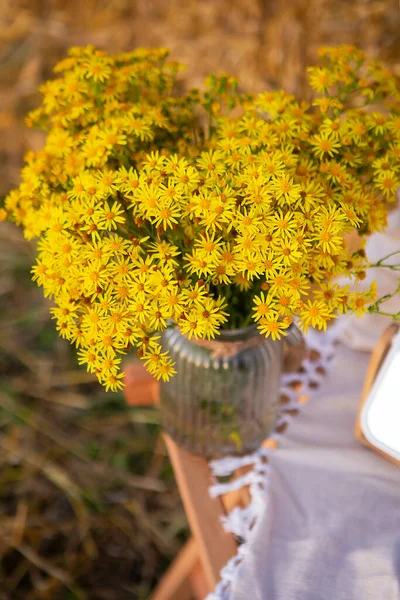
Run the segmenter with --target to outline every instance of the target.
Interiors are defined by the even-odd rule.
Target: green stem
[[[251,323],[252,319],[252,315],[253,314],[249,313],[243,322],[242,326],[243,328],[248,326]]]
[[[400,250],[393,252],[385,256],[375,263],[370,265],[370,268],[375,267],[383,266],[389,268],[391,268],[400,267],[400,265],[383,265],[383,262],[392,256],[397,255],[395,254],[400,254]]]
[[[396,313],[389,313],[378,310],[373,310],[372,312],[369,308],[369,312],[371,312],[375,314],[380,314],[378,315],[389,317],[396,321],[400,320],[400,312]]]

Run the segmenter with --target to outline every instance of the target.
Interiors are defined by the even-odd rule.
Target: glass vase
[[[260,335],[255,324],[242,329],[222,331],[215,341],[190,340],[179,332],[177,327],[168,328],[163,334],[162,340],[163,348],[169,352],[176,365],[177,374],[168,382],[160,382],[160,407],[164,427],[177,443],[191,452],[207,456],[220,456],[228,454],[243,454],[256,450],[274,427],[279,408],[279,391],[283,360],[284,340],[273,340]],[[301,333],[292,325],[285,340],[293,344],[301,339]]]

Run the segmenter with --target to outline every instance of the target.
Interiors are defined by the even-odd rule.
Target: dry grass
[[[0,194],[17,183],[22,154],[30,147],[37,147],[41,142],[40,134],[25,129],[22,116],[39,102],[37,90],[41,81],[51,76],[51,69],[69,46],[91,43],[112,52],[139,46],[165,46],[171,48],[174,57],[188,64],[187,81],[194,85],[201,85],[205,75],[212,72],[228,71],[241,78],[244,88],[256,90],[277,86],[292,92],[305,93],[305,67],[316,61],[318,46],[346,43],[357,44],[374,57],[383,59],[400,71],[400,12],[398,0],[107,0],[0,0]]]
[[[150,409],[127,409],[120,395],[106,395],[83,370],[78,369],[71,348],[56,336],[40,291],[31,284],[29,273],[33,250],[12,226],[2,226],[0,242],[0,300],[2,309],[0,317],[0,565],[1,599],[110,599],[146,598],[152,586],[185,537],[186,526],[164,449],[159,441],[158,414]]]
[[[35,250],[12,225],[0,225],[0,600],[61,599],[115,600],[144,599],[186,535],[186,525],[164,448],[159,440],[158,414],[152,409],[127,409],[120,395],[106,395],[85,372],[77,368],[74,354],[66,343],[57,338],[40,291],[30,281],[29,270]],[[42,143],[41,134],[24,128],[23,115],[39,103],[37,89],[41,81],[51,76],[51,68],[70,45],[93,43],[112,52],[137,46],[171,46],[174,57],[188,63],[187,81],[198,86],[209,71],[229,71],[242,78],[244,87],[255,89],[278,86],[303,94],[305,67],[316,59],[316,50],[320,44],[357,43],[374,56],[387,60],[398,72],[400,68],[400,14],[397,0],[153,0],[0,0],[0,195],[17,183],[23,152]]]

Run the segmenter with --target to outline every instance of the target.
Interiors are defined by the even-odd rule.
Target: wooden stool
[[[192,454],[179,447],[168,434],[164,434],[164,438],[192,534],[192,538],[185,545],[160,581],[152,596],[152,600],[203,600],[207,594],[213,591],[220,579],[220,571],[237,552],[237,544],[233,535],[223,529],[221,518],[237,506],[247,506],[250,500],[250,495],[247,488],[225,494],[223,497],[211,498],[209,488],[212,483],[211,473],[206,459]],[[124,394],[127,403],[132,406],[146,406],[158,404],[158,384],[145,370],[141,364],[131,363],[125,368],[126,372]],[[285,357],[285,371],[292,371],[298,369],[305,354],[305,345],[290,348]],[[250,467],[238,469],[236,476],[242,476]],[[271,448],[275,445],[271,440],[266,440],[263,445]]]

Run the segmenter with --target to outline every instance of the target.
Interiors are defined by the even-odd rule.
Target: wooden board
[[[367,440],[362,431],[361,426],[361,412],[370,392],[377,375],[390,348],[392,339],[399,329],[399,325],[394,323],[384,331],[377,344],[371,356],[360,401],[357,419],[355,426],[355,438],[363,444],[386,459],[400,466],[400,461],[382,451],[382,450],[374,446]]]

